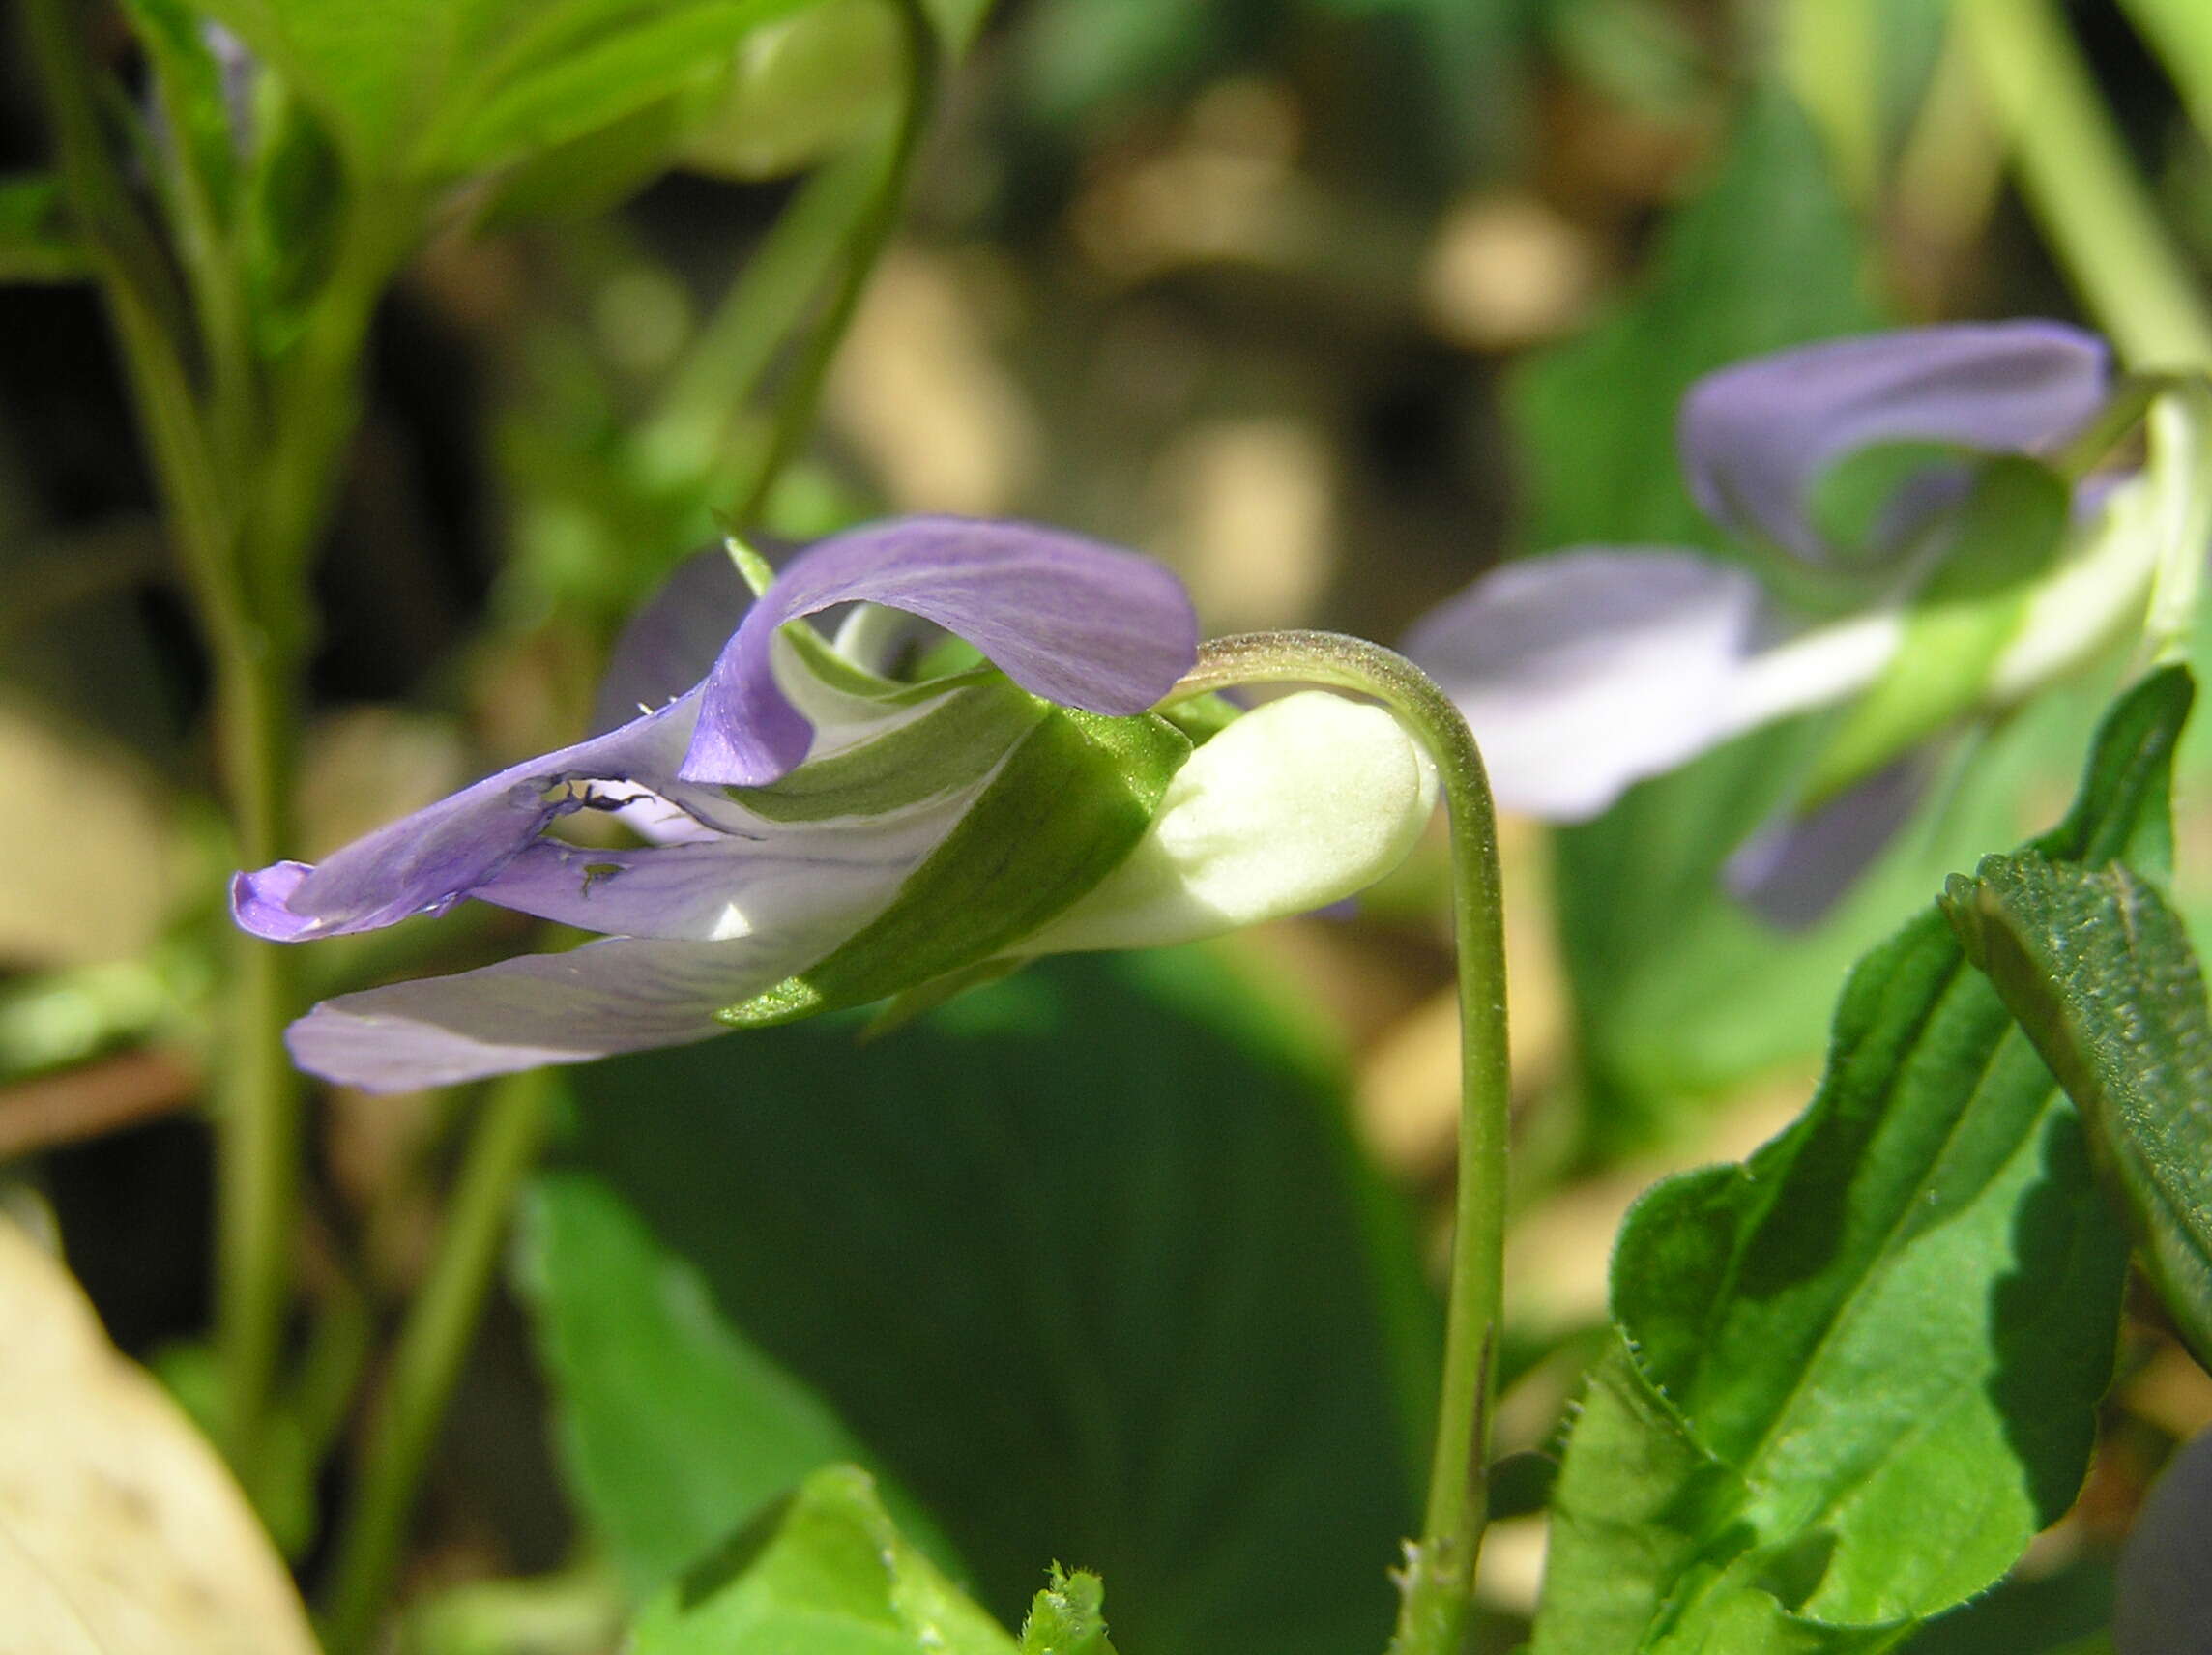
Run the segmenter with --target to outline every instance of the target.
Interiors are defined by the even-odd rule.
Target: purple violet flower
[[[1936,456],[1893,486],[1861,544],[1841,544],[1822,530],[1815,508],[1819,486],[1852,456],[1887,445],[1931,445],[1973,455],[2050,456],[2089,423],[2109,396],[2110,355],[2097,337],[2059,324],[2028,321],[1923,328],[1830,341],[1737,363],[1699,380],[1683,400],[1677,436],[1692,497],[1718,524],[1813,579],[1850,578],[1869,595],[1856,613],[1816,624],[1794,615],[1749,567],[1682,547],[1578,547],[1497,568],[1417,623],[1404,648],[1452,694],[1479,740],[1499,804],[1563,823],[1599,815],[1626,790],[1756,727],[1857,697],[1880,681],[1905,642],[1910,602],[1928,578],[1945,509],[1960,497],[1965,469]],[[1817,817],[1776,823],[1731,868],[1734,889],[1779,923],[1805,923],[1823,911],[1908,815],[1927,769],[1902,753],[1856,788],[1824,801]],[[2140,611],[2149,567],[2131,566],[2123,576],[2070,595],[2065,616],[2032,609],[1994,672],[1992,695],[2021,688],[2024,670],[2070,663]]]
[[[730,560],[712,554],[684,567],[618,644],[598,735],[507,769],[358,841],[313,866],[286,861],[234,879],[236,922],[259,936],[286,943],[373,929],[476,898],[606,935],[578,948],[346,995],[318,1005],[288,1031],[294,1060],[313,1073],[376,1090],[398,1089],[701,1039],[724,1031],[723,1015],[822,964],[891,907],[1051,717],[1054,704],[1120,717],[1147,712],[1194,663],[1198,625],[1179,581],[1143,557],[1031,525],[925,517],[864,528],[814,545],[771,579],[755,559],[746,575],[763,595],[747,605]],[[1181,751],[1143,836],[1110,866],[1086,868],[1051,913],[986,935],[977,970],[1004,969],[1042,952],[1178,942],[1337,900],[1381,876],[1412,848],[1436,797],[1433,769],[1388,713],[1315,691],[1242,715],[1195,750],[1162,724],[1150,751]],[[927,619],[984,650],[993,664],[908,684],[878,676],[891,625],[878,603]],[[620,849],[567,841],[556,830],[583,811],[614,814],[649,843]],[[832,644],[800,618],[856,604]]]
[[[847,754],[935,711],[1020,729],[1022,700],[964,677],[908,689],[823,682],[777,634],[782,624],[837,604],[880,599],[902,605],[989,648],[1008,679],[1064,703],[1109,713],[1139,713],[1161,699],[1195,659],[1197,625],[1185,593],[1170,572],[1135,555],[1032,525],[928,518],[866,527],[820,543],[796,558],[732,632],[703,682],[613,729],[505,770],[364,838],[313,866],[286,861],[234,879],[236,922],[265,939],[293,942],[374,929],[475,898],[610,935],[570,952],[518,958],[456,975],[374,989],[318,1005],[289,1035],[296,1060],[315,1072],[391,1089],[699,1038],[719,1031],[713,1014],[800,971],[885,905],[982,790],[998,753],[983,749],[895,808],[826,820],[799,819],[724,782],[762,788],[790,776],[813,751]],[[655,843],[629,849],[586,848],[552,836],[556,824],[582,810],[617,812]]]

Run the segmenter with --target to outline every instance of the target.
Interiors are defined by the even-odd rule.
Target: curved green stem
[[[502,1080],[482,1104],[435,1259],[403,1328],[383,1407],[364,1460],[363,1485],[337,1544],[324,1642],[333,1655],[350,1655],[370,1647],[401,1553],[423,1467],[434,1444],[493,1279],[515,1193],[536,1160],[548,1119],[553,1085],[542,1071],[533,1071]]]
[[[1176,689],[1178,698],[1241,683],[1286,682],[1325,684],[1374,696],[1402,719],[1435,760],[1451,819],[1462,1052],[1462,1091],[1455,1214],[1441,1392],[1422,1536],[1409,1546],[1392,1655],[1460,1655],[1470,1606],[1474,1569],[1488,1508],[1488,1440],[1501,1304],[1509,1089],[1501,880],[1493,803],[1479,751],[1462,716],[1434,682],[1404,657],[1372,643],[1337,634],[1298,631],[1234,636],[1203,645],[1196,667]]]
[[[2139,367],[2203,367],[2212,364],[2212,318],[2198,284],[2174,248],[2062,20],[2045,0],[1963,0],[1959,15],[2033,210],[2096,322],[2114,341],[2128,365]]]
[[[828,370],[898,217],[914,161],[934,111],[941,73],[942,51],[934,25],[922,0],[888,0],[901,23],[906,68],[906,95],[876,193],[853,226],[840,283],[783,391],[769,446],[731,516],[741,535],[753,526],[783,471],[811,428]]]

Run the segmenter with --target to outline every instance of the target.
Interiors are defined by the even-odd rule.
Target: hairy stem
[[[1409,1548],[1392,1655],[1460,1655],[1470,1607],[1473,1575],[1488,1506],[1488,1440],[1501,1304],[1509,1089],[1501,884],[1493,803],[1479,751],[1462,716],[1434,682],[1404,657],[1372,643],[1337,634],[1299,631],[1234,636],[1203,645],[1197,665],[1174,692],[1179,697],[1243,683],[1296,682],[1330,685],[1374,696],[1407,724],[1436,762],[1450,816],[1462,1048],[1462,1090],[1455,1213],[1441,1392],[1422,1536]]]

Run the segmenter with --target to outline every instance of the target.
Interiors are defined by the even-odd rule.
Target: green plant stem
[[[102,280],[172,529],[210,648],[217,749],[240,860],[250,867],[280,859],[290,848],[297,682],[312,631],[304,573],[328,509],[333,480],[358,415],[357,371],[363,341],[380,291],[417,228],[412,200],[356,199],[328,281],[301,337],[280,360],[257,361],[211,203],[192,186],[179,195],[196,305],[186,305],[158,238],[113,159],[90,55],[73,0],[28,0],[25,21],[53,117],[68,196]],[[240,934],[234,946],[230,1023],[215,1094],[218,1162],[218,1316],[225,1379],[224,1443],[249,1489],[289,1309],[298,1190],[302,1089],[281,1041],[301,999],[288,951]]]
[[[1441,1402],[1422,1536],[1409,1546],[1392,1655],[1461,1655],[1471,1599],[1472,1581],[1488,1506],[1488,1441],[1501,1305],[1509,1090],[1501,881],[1493,803],[1479,751],[1463,718],[1436,684],[1403,656],[1363,640],[1328,633],[1296,631],[1235,636],[1208,643],[1175,693],[1178,698],[1243,683],[1294,682],[1325,684],[1374,696],[1405,721],[1435,761],[1451,819],[1454,914],[1462,1046],[1462,1091],[1455,1214]]]
[[[2212,367],[2212,318],[2199,286],[2167,235],[2063,20],[2045,0],[1962,0],[1959,15],[2030,205],[2087,307],[2131,367]]]
[[[780,344],[789,337],[828,277],[872,200],[882,159],[861,149],[840,157],[820,168],[777,219],[689,350],[638,438],[639,446],[662,477],[692,478],[706,472],[721,450],[738,416],[756,392]]]
[[[1838,179],[1852,202],[1863,208],[1874,194],[1880,160],[1879,88],[1877,20],[1867,0],[1795,0],[1783,15],[1784,51],[1800,102],[1817,118],[1826,137]]]
[[[914,163],[934,111],[941,73],[942,52],[934,25],[922,0],[888,0],[900,19],[905,53],[906,94],[875,194],[854,224],[839,283],[779,397],[776,421],[767,450],[731,515],[741,534],[754,525],[782,473],[812,426],[828,370],[897,219]]]
[[[253,1487],[257,1452],[283,1339],[299,1205],[302,1087],[283,1042],[283,1031],[298,1004],[297,961],[291,951],[240,931],[232,938],[232,1020],[218,1091],[218,1323],[225,1381],[224,1443],[248,1489]],[[261,648],[216,651],[216,718],[239,855],[245,867],[264,866],[279,858],[290,840],[296,656],[264,636]]]
[[[552,1095],[550,1078],[536,1070],[498,1082],[482,1104],[435,1257],[400,1336],[386,1395],[364,1457],[362,1487],[336,1547],[324,1640],[332,1655],[352,1655],[369,1648],[399,1560],[424,1464],[433,1446],[491,1284],[516,1190],[534,1163],[546,1128]]]
[[[295,696],[313,629],[305,577],[331,501],[335,474],[359,416],[358,363],[374,305],[404,244],[405,212],[374,213],[364,207],[353,216],[328,285],[295,351],[268,370],[266,453],[242,457],[230,482],[241,504],[239,538],[225,596],[244,613],[235,626],[213,629],[217,722],[240,858],[248,867],[267,865],[287,855],[293,839],[292,798],[298,738]],[[291,1298],[293,1240],[298,1219],[304,1089],[284,1045],[284,1030],[301,1005],[297,965],[290,949],[239,934],[236,958],[236,1028],[218,1113],[218,1323],[224,1357],[229,1450],[248,1480],[277,1368]]]
[[[1897,163],[1893,188],[1894,214],[1906,265],[1901,274],[1927,320],[1946,313],[1941,293],[1984,232],[2001,191],[2004,151],[1980,77],[1960,27],[1949,28],[1929,84]]]
[[[2197,0],[2122,0],[2122,9],[2130,16],[2140,36],[2155,51],[2179,91],[2202,138],[2212,143],[2212,13]]]

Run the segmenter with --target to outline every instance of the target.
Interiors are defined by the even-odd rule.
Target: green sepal
[[[92,274],[90,255],[71,225],[60,181],[50,175],[40,174],[0,180],[0,283],[55,283],[88,279]]]
[[[994,670],[974,675],[966,683],[936,682],[925,687],[935,703],[917,716],[845,750],[802,765],[772,785],[725,788],[726,796],[761,817],[779,822],[808,822],[857,816],[880,816],[970,783],[986,772],[1051,713],[1050,705],[1021,690]],[[886,697],[890,707],[920,697]]]
[[[1021,741],[954,829],[907,881],[888,910],[824,960],[760,995],[716,1014],[732,1028],[761,1027],[884,999],[1001,956],[1098,884],[1143,839],[1172,779],[1193,749],[1188,738],[1154,714],[1121,719],[1056,707]]]
[[[2024,456],[2000,456],[1980,466],[1971,494],[1956,513],[1954,537],[1907,613],[1898,651],[1879,680],[1857,701],[1822,753],[1806,787],[1808,808],[1834,797],[1984,702],[1991,673],[2019,629],[2034,587],[2057,558],[2068,523],[2070,492],[2058,474]]]
[[[814,1473],[787,1499],[694,1566],[646,1607],[624,1646],[639,1655],[725,1655],[735,1651],[803,1650],[822,1655],[1013,1655],[1017,1647],[1003,1628],[960,1592],[891,1523],[866,1472],[839,1465]]]
[[[1194,744],[1202,745],[1240,717],[1243,710],[1224,696],[1215,692],[1181,700],[1160,710],[1160,714],[1190,738]]]
[[[1103,1585],[1097,1576],[1086,1572],[1068,1573],[1056,1564],[1052,1569],[1048,1587],[1037,1594],[1021,1630],[1021,1655],[1116,1655],[1103,1617]]]
[[[2121,862],[2091,869],[2023,854],[1984,859],[1972,880],[1954,879],[1943,904],[1969,957],[1985,973],[2083,1116],[2099,1171],[2124,1208],[2143,1263],[2184,1340],[2199,1362],[2212,1367],[2212,1034],[2201,973],[2181,919],[2150,881]]]

